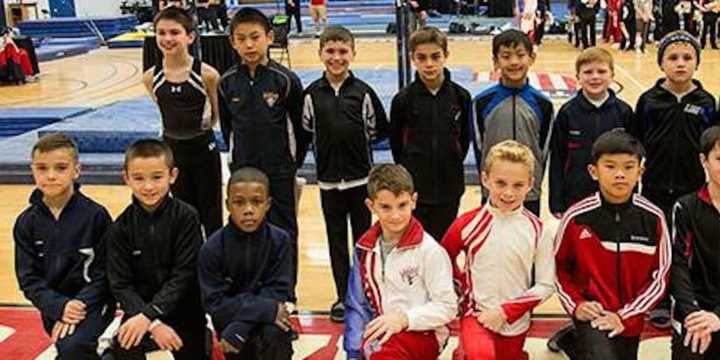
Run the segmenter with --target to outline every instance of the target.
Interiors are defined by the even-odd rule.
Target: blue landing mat
[[[122,152],[108,153],[102,150],[112,149],[120,150],[128,143],[138,138],[160,135],[160,114],[155,105],[147,96],[130,100],[118,102],[98,109],[94,111],[43,127],[9,139],[0,140],[0,183],[31,183],[32,179],[29,171],[30,149],[38,137],[38,132],[64,131],[77,136],[81,151],[80,157],[83,169],[83,183],[116,184],[121,183]],[[388,112],[392,97],[397,91],[397,70],[379,67],[375,69],[354,69],[355,75],[373,86]],[[477,93],[489,84],[475,81],[473,71],[469,68],[452,69],[454,80],[466,87],[473,94]],[[315,169],[313,155],[309,154],[303,167],[299,173],[311,182],[315,180]],[[305,86],[321,76],[321,69],[296,71]],[[471,183],[478,183],[474,162],[474,158],[471,154],[466,160],[466,182]],[[376,163],[392,162],[391,153],[387,150],[375,150],[374,155]]]
[[[22,108],[0,109],[0,138],[6,138],[22,134],[33,130],[68,118],[86,113],[92,110],[91,108],[79,107],[60,107],[56,108]]]

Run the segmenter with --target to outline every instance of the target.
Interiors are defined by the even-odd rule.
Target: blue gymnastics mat
[[[57,107],[55,108],[18,108],[0,109],[0,139],[16,136],[53,123],[89,112],[93,108],[81,107]]]
[[[76,140],[80,149],[80,158],[83,170],[83,183],[116,184],[121,183],[121,172],[123,160],[123,152],[127,145],[138,139],[148,137],[159,137],[161,129],[160,114],[155,104],[147,97],[141,97],[130,100],[117,102],[66,120],[53,123],[11,138],[0,140],[0,183],[31,183],[32,179],[29,169],[31,147],[40,135],[50,132],[65,132]],[[388,112],[392,98],[397,91],[397,69],[378,67],[374,69],[353,69],[357,77],[373,86]],[[477,81],[471,68],[452,68],[453,80],[465,86],[472,94],[477,93],[489,84]],[[304,167],[298,173],[312,182],[316,180],[315,173],[314,158],[312,152],[307,156]],[[322,75],[321,69],[296,71],[305,87]],[[466,182],[477,184],[477,173],[474,163],[474,156],[469,155],[466,160]],[[392,162],[391,154],[386,145],[378,147],[374,152],[375,162],[380,163]],[[219,149],[226,148],[219,140]],[[215,137],[220,138],[218,131]]]

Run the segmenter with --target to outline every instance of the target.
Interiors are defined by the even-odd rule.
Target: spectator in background
[[[300,6],[300,0],[285,0],[285,12],[288,17],[289,22],[294,16],[296,23],[296,29],[298,34],[302,32],[302,24]]]

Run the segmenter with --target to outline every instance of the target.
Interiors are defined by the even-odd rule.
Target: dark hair
[[[704,131],[701,136],[700,141],[700,147],[701,153],[707,157],[712,150],[718,145],[720,144],[720,126],[715,125],[709,128]]]
[[[232,37],[233,32],[239,24],[246,23],[254,23],[259,25],[263,27],[266,33],[269,33],[272,29],[271,23],[267,17],[259,10],[255,8],[251,7],[243,7],[236,12],[233,16],[230,23],[230,36]]]
[[[43,135],[34,145],[31,152],[31,157],[35,155],[36,151],[41,153],[53,151],[59,149],[66,149],[70,151],[73,158],[77,163],[78,159],[78,148],[75,142],[69,137],[63,133],[59,132]]]
[[[124,169],[127,170],[130,161],[136,158],[141,158],[164,157],[167,166],[171,169],[174,167],[174,159],[172,151],[168,145],[164,142],[156,139],[142,139],[136,141],[128,147],[125,153],[124,165]]]
[[[354,37],[350,30],[342,26],[338,25],[333,25],[328,27],[324,30],[320,36],[319,41],[320,49],[322,50],[326,43],[332,41],[337,41],[346,43],[350,44],[351,48],[353,49],[355,48]]]
[[[248,183],[253,182],[262,184],[269,193],[269,180],[266,174],[260,170],[256,168],[252,167],[243,167],[233,172],[228,181],[227,186],[227,190],[229,190],[231,186],[237,183]]]
[[[494,58],[497,58],[501,47],[513,48],[519,46],[524,47],[529,53],[533,54],[533,46],[528,35],[521,31],[514,29],[509,29],[493,37],[492,42],[492,54]]]
[[[593,164],[597,164],[599,160],[603,155],[626,154],[637,157],[640,162],[645,155],[645,151],[643,145],[634,137],[620,128],[605,132],[596,139],[592,146],[591,155]]]
[[[411,35],[409,45],[411,53],[415,51],[418,46],[424,44],[435,44],[441,48],[446,55],[448,53],[447,36],[441,31],[435,27],[424,27],[416,31]]]
[[[370,171],[367,185],[369,198],[374,199],[380,190],[387,190],[391,192],[398,197],[401,193],[406,192],[410,194],[414,194],[414,185],[412,176],[402,165],[396,164],[384,164],[374,166]]]
[[[153,24],[156,28],[159,21],[163,20],[167,20],[174,21],[180,24],[185,30],[189,34],[193,32],[194,27],[194,23],[190,15],[184,9],[173,6],[164,9],[161,11],[154,17]]]

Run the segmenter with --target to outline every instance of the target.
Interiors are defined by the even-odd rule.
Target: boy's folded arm
[[[550,160],[549,179],[549,207],[552,214],[565,212],[565,205],[563,200],[565,185],[565,165],[567,161],[567,145],[568,141],[567,136],[567,117],[566,113],[562,108],[556,117],[550,140],[549,156]]]
[[[121,227],[120,223],[114,223],[109,227],[106,243],[108,247],[107,256],[107,277],[110,284],[110,289],[113,296],[120,304],[123,311],[129,315],[134,315],[141,312],[146,305],[145,301],[141,297],[137,292],[134,285],[135,278],[132,272],[130,261],[132,253],[127,237]]]
[[[201,226],[197,215],[188,216],[184,219],[180,219],[177,223],[183,226],[177,234],[175,245],[175,262],[170,272],[170,276],[158,292],[154,295],[152,300],[142,309],[142,313],[150,319],[153,320],[162,315],[170,313],[176,308],[186,295],[187,291],[197,279],[197,257],[202,240]]]
[[[399,163],[402,159],[403,145],[404,145],[403,138],[405,129],[406,109],[407,104],[402,96],[405,93],[401,92],[393,98],[390,111],[390,129],[389,138],[392,155],[395,163]]]
[[[445,250],[441,247],[437,246],[430,249],[423,254],[424,259],[421,271],[423,277],[422,282],[427,288],[429,297],[429,301],[423,305],[412,308],[405,311],[408,318],[408,330],[413,331],[420,331],[431,330],[448,324],[457,314],[457,296],[454,289],[452,273],[452,269],[449,258]]]
[[[32,302],[34,306],[38,307],[43,315],[49,317],[54,320],[61,320],[65,304],[71,299],[49,288],[46,278],[42,269],[42,259],[37,256],[32,250],[32,238],[21,217],[16,223],[14,228],[15,250],[15,268],[20,288],[28,299]]]
[[[559,229],[565,228],[565,232],[556,234],[555,264],[556,268],[556,283],[558,298],[568,314],[574,317],[576,307],[583,302],[587,301],[582,294],[582,289],[580,285],[575,283],[573,275],[575,274],[576,268],[575,260],[576,260],[575,238],[577,234],[573,227],[569,226],[565,226],[564,222],[570,222],[573,220],[563,217]]]
[[[276,315],[278,301],[248,292],[236,293],[231,293],[230,285],[223,275],[222,257],[206,246],[201,249],[198,259],[198,275],[203,304],[205,309],[215,322],[224,327],[236,321],[247,321],[269,323],[274,323]]]
[[[534,262],[534,285],[527,290],[520,296],[502,304],[502,309],[506,316],[508,323],[513,323],[551,296],[555,291],[555,262],[553,250],[552,237],[547,234],[542,234],[538,240],[537,251]]]
[[[81,289],[75,298],[85,303],[88,308],[92,308],[95,305],[106,302],[110,296],[108,280],[106,275],[107,257],[106,258],[108,230],[112,221],[107,211],[102,211],[97,214],[94,220],[93,227],[94,233],[92,237],[99,240],[94,244],[92,257],[88,259],[87,272],[87,277],[85,280],[89,282]]]
[[[362,353],[363,334],[366,326],[374,316],[365,293],[360,273],[358,256],[355,254],[352,268],[349,276],[347,294],[344,304],[346,308],[345,319],[344,340],[343,347],[347,354],[348,359],[362,359]]]

